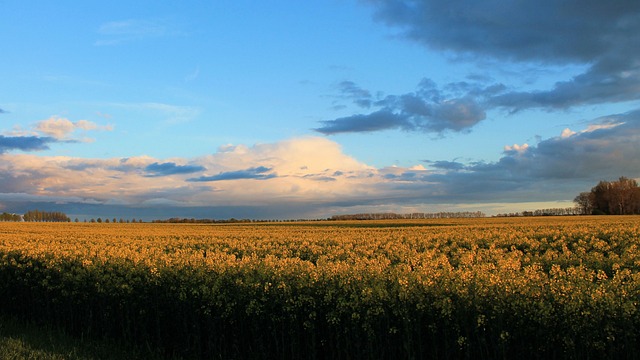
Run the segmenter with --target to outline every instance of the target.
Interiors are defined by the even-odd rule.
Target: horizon
[[[539,209],[571,207],[578,193],[622,176],[640,181],[640,6],[640,2],[527,1],[509,4],[458,0],[444,4],[434,0],[411,1],[391,0],[276,2],[219,1],[208,5],[193,0],[176,3],[139,2],[81,3],[65,0],[54,3],[32,3],[10,0],[1,3],[5,51],[0,63],[0,212],[40,209],[63,212],[72,218],[132,218],[148,220],[175,218],[317,219],[343,214],[483,211],[488,216]]]

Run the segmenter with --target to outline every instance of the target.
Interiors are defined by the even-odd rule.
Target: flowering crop
[[[522,357],[540,358],[627,357],[640,351],[640,217],[558,217],[554,218],[434,220],[200,225],[178,224],[88,224],[0,223],[0,306],[2,311],[60,327],[78,335],[115,337],[133,343],[154,345],[169,354],[190,358],[473,358]]]

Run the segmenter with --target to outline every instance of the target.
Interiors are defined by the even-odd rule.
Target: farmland
[[[0,223],[0,310],[9,315],[61,329],[74,336],[114,339],[125,344],[152,347],[169,356],[185,358],[516,358],[632,358],[640,353],[640,216],[404,220],[364,222],[338,221],[328,222],[206,225],[161,224]]]

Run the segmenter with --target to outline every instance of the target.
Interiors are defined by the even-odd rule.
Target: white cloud
[[[421,171],[425,171],[427,170],[423,165],[419,164],[417,165],[415,165],[409,168],[409,170]]]
[[[168,22],[160,19],[125,19],[127,20],[114,21],[103,23],[98,30],[100,37],[93,45],[102,46],[116,45],[124,43],[146,39],[163,37],[169,35],[179,34],[179,32],[171,29],[172,27]]]
[[[522,153],[526,151],[529,147],[530,146],[526,143],[522,145],[515,144],[510,146],[511,145],[507,145],[504,147],[504,151],[507,152],[513,152]]]
[[[52,137],[58,140],[70,140],[70,135],[77,130],[92,131],[90,130],[111,131],[113,128],[109,125],[101,126],[87,120],[81,120],[73,122],[68,119],[56,116],[53,116],[48,119],[40,121],[34,125],[34,130],[37,132],[46,136]]]
[[[35,126],[35,130],[45,135],[53,137],[57,139],[62,139],[75,130],[75,126],[70,120],[54,116],[46,120],[39,121]]]
[[[622,122],[612,122],[614,123],[609,123],[593,124],[589,125],[583,132],[592,132],[598,130],[606,129],[610,129],[614,128],[623,124]]]

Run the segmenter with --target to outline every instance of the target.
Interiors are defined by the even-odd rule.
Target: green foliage
[[[144,349],[125,347],[111,341],[87,339],[80,339],[66,335],[58,329],[30,324],[5,316],[0,316],[0,359],[7,360],[86,360],[155,359],[162,359],[161,355]]]

